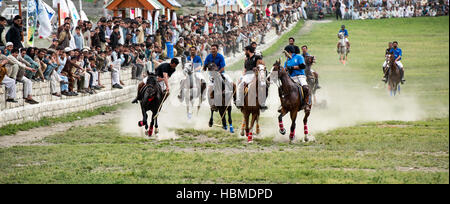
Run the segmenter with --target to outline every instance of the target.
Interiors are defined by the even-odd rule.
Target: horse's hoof
[[[249,144],[253,143],[253,137],[254,136],[250,135],[248,137],[248,142]]]
[[[286,129],[282,128],[284,129],[280,129],[280,134],[285,135],[286,133]]]
[[[244,136],[245,134],[244,129],[242,129],[240,133],[241,136]]]
[[[292,132],[292,134],[291,132],[289,138],[291,142],[295,140],[295,133]]]
[[[305,135],[304,140],[304,142],[309,142],[309,140],[308,135]]]
[[[138,124],[139,127],[143,127],[144,126],[144,122],[143,121],[139,121]]]
[[[231,125],[230,128],[230,133],[234,133],[234,129]]]
[[[213,122],[211,120],[208,125],[210,126],[208,127],[212,127],[213,126]]]
[[[159,129],[157,127],[155,130],[155,135],[159,133]]]
[[[190,113],[189,112],[187,116],[189,120],[192,118],[192,114]]]
[[[151,127],[150,130],[149,130],[147,135],[150,137],[153,135],[153,129]]]
[[[229,128],[226,126],[221,127],[225,130],[227,130]]]

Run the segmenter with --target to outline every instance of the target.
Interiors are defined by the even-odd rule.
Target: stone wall
[[[63,115],[69,113],[87,110],[92,110],[99,107],[113,105],[129,101],[136,95],[136,86],[139,81],[131,79],[131,68],[126,68],[121,71],[121,78],[125,85],[123,89],[112,89],[111,82],[111,72],[101,73],[101,81],[105,88],[92,95],[88,94],[82,94],[72,97],[62,96],[62,98],[50,95],[50,82],[33,83],[33,98],[41,103],[35,105],[31,105],[24,102],[23,97],[23,87],[22,83],[17,83],[17,98],[20,103],[5,103],[6,95],[4,86],[0,86],[0,127],[9,124],[15,124],[27,121],[36,121],[44,117],[54,117]]]

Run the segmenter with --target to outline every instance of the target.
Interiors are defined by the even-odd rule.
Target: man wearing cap
[[[16,98],[16,82],[15,80],[8,77],[7,75],[7,71],[5,67],[6,64],[9,63],[7,59],[0,59],[0,84],[5,85],[6,90],[7,94],[7,102],[15,103],[19,103],[18,102],[15,98]]]
[[[2,54],[4,54],[6,56],[10,55],[13,48],[13,43],[11,42],[7,42],[6,45],[5,49],[4,49]]]
[[[306,67],[304,59],[302,55],[299,55],[295,54],[295,47],[288,45],[285,49],[285,54],[288,59],[285,64],[285,68],[286,68],[289,74],[289,75],[293,80],[295,82],[301,86],[302,86],[304,94],[305,94],[303,105],[304,106],[299,108],[301,109],[308,108],[310,103],[310,92],[309,87],[307,83],[307,78],[305,74],[305,69]]]
[[[348,39],[349,33],[348,35],[348,31],[345,27],[345,25],[342,25],[341,28],[341,30],[339,30],[338,34],[343,33],[345,38],[345,41],[347,45],[347,51],[349,54],[350,50],[350,44]],[[337,45],[337,49],[339,50],[339,42]]]
[[[14,47],[19,49],[23,47],[22,42],[23,33],[22,30],[22,20],[21,16],[17,15],[16,15],[13,20],[13,24],[6,34],[6,41],[8,42],[12,42]]]

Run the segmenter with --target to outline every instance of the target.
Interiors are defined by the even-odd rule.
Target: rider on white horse
[[[190,47],[189,50],[189,55],[186,59],[186,60],[189,65],[187,66],[192,66],[192,70],[197,78],[201,80],[201,83],[206,83],[204,78],[202,74],[201,73],[203,63],[201,57],[197,55],[197,48],[195,47]],[[183,89],[180,89],[180,94],[179,92],[178,98],[181,100],[183,96]],[[181,80],[180,84],[184,84],[185,79],[184,79],[182,80]],[[184,70],[186,74],[186,72],[189,70]],[[196,84],[199,86],[202,84]],[[186,67],[182,68],[185,69],[186,69]]]
[[[250,84],[253,80],[255,76],[255,73],[256,69],[264,69],[264,66],[262,64],[262,57],[260,54],[256,55],[255,52],[255,47],[254,47],[250,45],[250,46],[245,47],[245,52],[246,58],[244,66],[243,74],[239,83],[237,87],[237,97],[235,103],[237,108],[241,109],[244,105],[244,89],[246,84]],[[261,109],[266,111],[267,107],[265,104],[265,98],[263,99],[258,101]],[[260,90],[266,90],[266,87],[256,87]],[[266,85],[265,82],[260,82],[262,86]]]
[[[343,33],[347,47],[347,53],[351,52],[350,51],[350,44],[348,39],[349,33],[348,35],[348,31],[349,30],[345,29],[345,25],[342,25],[341,27],[341,31],[340,29],[338,33],[339,36],[339,33]],[[339,51],[339,42],[337,45],[338,53]]]

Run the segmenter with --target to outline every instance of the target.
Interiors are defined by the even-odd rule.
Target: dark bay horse
[[[155,134],[158,134],[158,126],[157,115],[160,107],[163,102],[163,93],[161,89],[158,84],[156,75],[150,74],[147,79],[146,83],[143,87],[139,87],[139,91],[143,91],[144,94],[142,99],[140,102],[141,109],[143,117],[143,120],[138,122],[139,127],[145,126],[145,129],[149,131],[145,133],[150,137],[151,137],[153,133],[153,129],[155,126]],[[152,111],[152,115],[150,127],[148,125],[148,111]]]
[[[261,107],[259,103],[260,97],[260,93],[267,91],[265,84],[267,84],[266,79],[267,81],[266,67],[263,65],[259,65],[254,71],[255,75],[253,79],[250,83],[245,85],[244,96],[244,105],[241,109],[242,114],[243,112],[244,119],[241,130],[241,136],[244,136],[244,131],[245,129],[245,134],[248,139],[248,143],[253,143],[253,133],[252,131],[256,123],[256,132],[257,136],[260,132],[259,121],[261,111]],[[252,116],[250,122],[250,115]],[[250,101],[248,100],[250,96]]]
[[[401,79],[401,75],[400,70],[395,62],[395,57],[393,54],[389,54],[387,55],[388,61],[388,83],[391,96],[395,96],[397,94],[397,90],[400,94],[401,86],[400,88]]]
[[[214,85],[210,88],[209,93],[210,100],[209,100],[211,107],[211,116],[209,122],[209,127],[212,127],[214,124],[213,118],[214,112],[218,111],[221,117],[222,123],[222,128],[227,131],[228,128],[226,118],[226,114],[228,114],[228,121],[230,128],[230,132],[234,134],[234,129],[232,123],[232,118],[231,114],[232,110],[232,102],[236,97],[236,83],[227,84],[222,74],[217,71],[219,69],[215,63],[210,63],[207,67],[207,69],[210,74],[210,76],[213,80]]]
[[[286,69],[281,67],[281,60],[277,60],[274,65],[271,75],[271,79],[276,78],[281,81],[281,85],[279,91],[279,95],[281,103],[281,107],[280,114],[278,118],[279,122],[280,133],[283,135],[287,134],[283,124],[283,117],[288,113],[290,113],[291,120],[292,122],[290,130],[290,136],[289,136],[291,143],[295,138],[296,121],[298,112],[301,111],[301,107],[304,107],[305,115],[303,120],[304,126],[304,135],[305,133],[304,141],[307,142],[309,141],[308,134],[309,134],[307,125],[308,119],[310,115],[311,109],[311,105],[304,104],[304,99],[303,101],[304,94],[300,85],[299,85],[292,80],[288,74]]]

